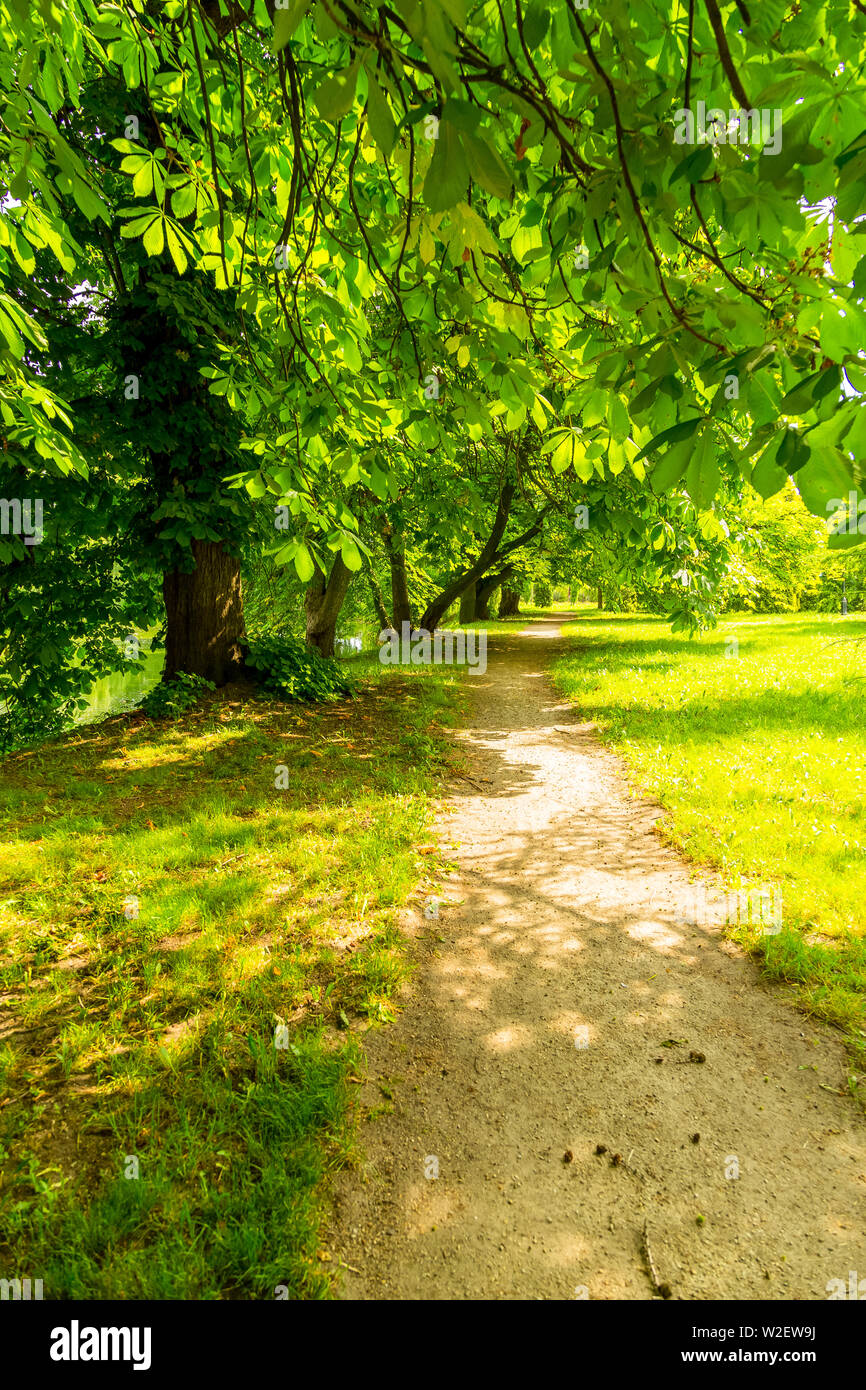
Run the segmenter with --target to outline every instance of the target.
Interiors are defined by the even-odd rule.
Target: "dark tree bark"
[[[435,630],[444,614],[455,600],[462,595],[466,588],[482,575],[492,562],[507,525],[510,508],[515,489],[514,483],[507,483],[502,490],[490,536],[477,560],[450,583],[428,606],[420,622],[420,628],[431,632]]]
[[[542,532],[546,511],[542,513],[532,527],[513,540],[499,548],[499,542],[507,524],[507,511],[514,488],[509,484],[503,492],[503,498],[508,494],[504,517],[502,497],[493,531],[478,560],[446,587],[428,607],[418,626],[422,629],[432,632],[454,600],[462,594],[468,582],[479,579],[493,563],[499,563]]]
[[[483,575],[495,558],[499,544],[507,526],[510,508],[515,489],[514,483],[507,483],[502,489],[491,533],[477,560],[450,583],[429,605],[421,619],[420,628],[432,633],[452,603],[463,594],[468,585]]]
[[[503,583],[500,599],[498,614],[500,618],[519,616],[520,612],[519,604],[520,598],[519,591]]]
[[[477,614],[477,581],[472,581],[460,596],[459,621],[462,625],[473,622]]]
[[[330,575],[326,578],[318,564],[313,578],[305,593],[306,632],[305,637],[307,644],[317,648],[323,656],[333,656],[337,621],[353,574],[345,565],[340,554],[336,553]]]
[[[488,588],[483,586],[483,582],[478,582],[476,589],[475,620],[485,620],[490,617],[489,606],[490,599],[494,591],[493,587]]]
[[[597,588],[597,609],[602,610],[604,605],[603,602],[603,594],[602,589],[599,585]]]
[[[486,619],[490,617],[489,605],[497,589],[503,586],[513,571],[513,566],[507,566],[502,570],[485,576],[476,583],[476,619]]]
[[[404,545],[394,543],[390,526],[383,531],[383,539],[388,555],[391,573],[392,613],[392,627],[400,632],[403,621],[408,621],[411,626],[412,621]]]
[[[380,586],[372,568],[368,568],[367,576],[375,612],[383,630],[392,626],[389,618]]]
[[[166,611],[166,654],[164,679],[170,679],[180,672],[199,675],[220,686],[242,674],[246,645],[241,590],[240,561],[226,553],[219,542],[194,540],[191,545],[196,567],[189,573],[170,571],[163,575],[163,589]]]

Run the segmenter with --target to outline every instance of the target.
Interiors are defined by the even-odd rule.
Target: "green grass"
[[[491,635],[520,633],[521,628],[543,618],[551,619],[557,617],[561,605],[555,605],[549,608],[538,608],[522,604],[519,616],[500,620],[495,617],[474,620],[468,623],[460,623],[455,614],[452,619],[443,619],[442,628],[455,630],[459,629],[484,631]],[[565,605],[564,611],[574,612],[576,605]]]
[[[321,708],[261,702],[244,686],[210,697],[174,724],[123,715],[6,759],[0,782],[0,1133],[0,1275],[42,1278],[46,1298],[273,1298],[279,1285],[293,1298],[328,1298],[333,1274],[318,1252],[327,1174],[353,1157],[352,1077],[361,1060],[363,1032],[395,1016],[395,994],[406,974],[396,912],[412,895],[430,888],[436,860],[418,853],[429,826],[429,796],[444,755],[443,725],[454,716],[456,675],[442,668],[389,671],[364,658],[353,665],[364,681],[359,698]],[[276,766],[288,767],[288,789],[275,789]]]
[[[587,612],[580,621],[563,627],[576,648],[555,665],[554,678],[623,758],[640,786],[657,797],[668,813],[660,828],[674,845],[695,861],[718,870],[728,887],[780,888],[784,923],[779,935],[766,935],[752,924],[731,925],[729,932],[760,957],[768,974],[793,986],[803,1007],[843,1028],[863,1063],[866,1031],[866,735],[862,719],[866,688],[866,619],[812,614],[727,617],[718,630],[695,641],[672,635],[663,618]]]

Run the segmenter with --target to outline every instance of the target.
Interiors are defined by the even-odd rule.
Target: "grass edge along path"
[[[780,892],[783,925],[776,935],[750,920],[728,923],[724,932],[755,956],[768,977],[789,987],[801,1009],[842,1029],[852,1054],[849,1088],[866,1100],[866,914],[861,895],[866,872],[866,742],[861,717],[866,678],[866,619],[806,613],[793,615],[729,614],[716,630],[694,641],[671,633],[664,617],[589,611],[579,621],[562,625],[575,648],[554,662],[552,680],[596,726],[601,741],[622,758],[637,789],[656,798],[667,814],[656,828],[661,837],[694,863],[716,871],[725,890]]]
[[[334,1275],[319,1249],[327,1173],[353,1159],[357,1118],[349,1098],[366,1030],[394,1017],[396,991],[407,974],[398,909],[434,883],[436,848],[426,844],[433,792],[446,757],[444,731],[459,704],[459,679],[449,668],[387,670],[367,658],[355,664],[364,681],[357,698],[316,707],[262,701],[249,687],[227,688],[173,723],[122,715],[8,757],[0,773],[0,1277],[42,1279],[45,1299],[328,1298]]]

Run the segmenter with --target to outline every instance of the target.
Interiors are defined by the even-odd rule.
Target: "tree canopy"
[[[436,576],[411,616],[433,626],[467,586],[512,569],[536,545],[615,548],[620,562],[677,580],[671,619],[689,629],[710,622],[744,486],[769,499],[794,484],[808,510],[832,524],[831,549],[861,544],[859,502],[865,438],[866,134],[863,63],[866,5],[837,0],[818,6],[649,0],[600,7],[538,0],[283,0],[132,0],[124,5],[94,0],[0,0],[0,182],[0,403],[4,497],[45,496],[55,511],[43,548],[4,533],[4,640],[20,681],[53,656],[25,617],[61,552],[87,570],[92,626],[125,621],[128,594],[151,619],[154,575],[162,575],[171,669],[208,665],[189,635],[205,609],[224,615],[203,628],[222,654],[204,673],[224,680],[242,659],[245,638],[237,567],[246,547],[264,544],[308,586],[308,638],[327,652],[349,582],[385,550],[405,579],[407,536]],[[93,582],[100,539],[112,550],[113,583]],[[58,639],[53,667],[67,670],[73,648]],[[101,538],[86,518],[103,515]]]

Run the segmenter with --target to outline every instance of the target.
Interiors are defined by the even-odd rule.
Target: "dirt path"
[[[546,667],[564,644],[556,622],[542,622],[491,642],[487,675],[468,678],[470,727],[458,734],[479,787],[455,781],[436,827],[460,871],[444,888],[438,921],[425,920],[422,907],[406,916],[417,972],[398,1023],[367,1036],[370,1071],[359,1100],[368,1106],[384,1104],[379,1082],[393,1092],[393,1110],[363,1125],[364,1168],[338,1179],[332,1256],[359,1271],[342,1273],[344,1298],[651,1298],[656,1296],[645,1253],[645,1229],[658,1283],[681,1299],[826,1299],[828,1280],[866,1277],[866,1126],[844,1088],[845,1058],[839,1039],[799,1015],[712,926],[698,926],[688,868],[651,833],[658,807],[629,797],[617,760],[603,750],[546,678]]]

